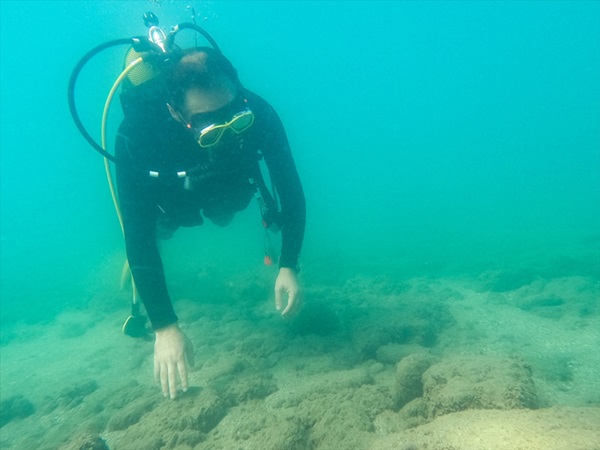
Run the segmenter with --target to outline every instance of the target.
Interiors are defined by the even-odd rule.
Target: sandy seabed
[[[120,335],[120,327],[127,314],[127,294],[107,291],[106,282],[91,281],[86,310],[68,310],[44,324],[17,324],[2,331],[0,448],[5,449],[119,450],[198,449],[302,449],[587,450],[600,449],[600,281],[593,276],[564,275],[544,278],[527,270],[507,272],[490,271],[473,278],[450,277],[397,279],[393,274],[373,276],[355,274],[336,284],[309,270],[302,274],[306,290],[304,309],[294,320],[284,321],[274,312],[271,288],[273,273],[262,268],[232,275],[205,268],[172,285],[182,328],[195,344],[196,366],[190,374],[190,390],[173,401],[164,399],[152,377],[152,342]]]

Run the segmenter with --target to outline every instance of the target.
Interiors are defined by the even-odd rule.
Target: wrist
[[[284,265],[280,265],[279,269],[281,273],[282,270],[291,272],[295,274],[299,273],[300,269],[298,265],[291,265],[288,264]]]
[[[156,335],[161,336],[179,332],[179,327],[177,322],[174,323],[166,326],[159,329],[154,330]]]
[[[298,269],[290,267],[280,267],[279,269],[279,273],[282,274],[296,275],[298,273]]]

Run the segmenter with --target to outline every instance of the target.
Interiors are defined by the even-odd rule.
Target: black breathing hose
[[[109,41],[94,48],[83,56],[72,71],[68,86],[68,103],[71,114],[76,126],[81,134],[92,147],[103,156],[113,162],[115,162],[115,157],[102,148],[87,131],[80,118],[76,107],[75,98],[75,86],[79,75],[82,69],[90,59],[100,52],[108,48],[119,45],[131,45],[138,41],[133,38],[126,38]]]
[[[221,50],[216,42],[209,33],[202,28],[195,24],[188,22],[180,24],[176,26],[177,32],[184,29],[191,29],[197,32],[203,36],[218,53],[222,54]],[[174,37],[174,33],[171,37]]]
[[[100,145],[96,141],[88,132],[82,122],[78,113],[75,101],[75,85],[82,69],[95,55],[108,48],[120,45],[128,45],[133,46],[136,51],[155,51],[158,55],[162,53],[157,45],[146,38],[139,37],[112,40],[97,46],[84,55],[79,61],[73,70],[70,77],[68,87],[68,102],[71,115],[78,130],[93,149],[112,162],[116,162],[115,156],[110,154]],[[177,25],[167,38],[167,48],[170,48],[176,34],[180,31],[186,29],[191,29],[202,35],[218,53],[224,57],[217,43],[206,30],[193,23],[188,22]],[[237,74],[231,65],[236,77],[237,79]]]

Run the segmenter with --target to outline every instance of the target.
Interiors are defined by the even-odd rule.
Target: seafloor
[[[188,275],[175,279],[176,305],[184,330],[194,342],[197,365],[191,376],[191,389],[174,401],[164,399],[152,378],[152,342],[121,336],[120,326],[127,313],[127,295],[108,288],[119,264],[117,256],[90,279],[84,295],[88,308],[68,310],[45,323],[7,325],[2,332],[0,448],[5,449],[132,450],[189,449],[428,449],[587,450],[600,449],[600,280],[583,260],[565,258],[561,260],[533,259],[507,269],[484,269],[473,275],[444,274],[415,276],[385,271],[353,271],[350,265],[322,263],[319,267],[308,267],[301,275],[306,289],[304,310],[293,320],[283,322],[272,307],[272,271],[261,267],[232,274],[209,265],[183,271]]]

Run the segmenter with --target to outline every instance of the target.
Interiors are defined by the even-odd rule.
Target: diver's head
[[[234,100],[237,96],[239,91],[234,70],[229,62],[219,52],[207,47],[208,48],[197,48],[186,50],[184,55],[170,71],[167,77],[169,96],[169,109],[178,111],[188,122],[193,115],[218,110]]]
[[[219,144],[226,131],[232,131],[228,135],[232,137],[240,134],[250,128],[254,121],[254,113],[248,108],[247,101],[244,97],[235,71],[229,62],[218,52],[210,48],[202,48],[189,51],[179,60],[168,76],[170,100],[167,106],[173,118],[187,128],[201,147],[212,147]]]

